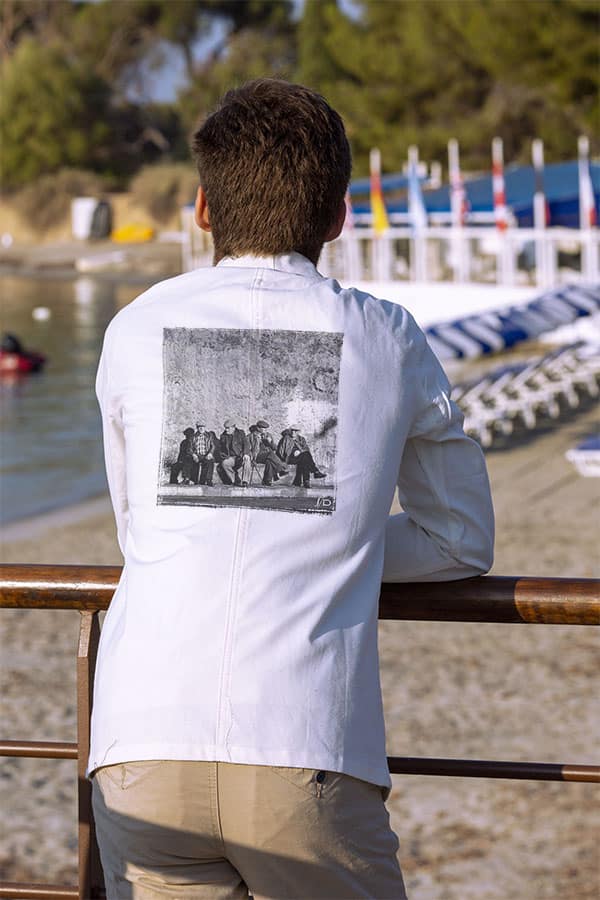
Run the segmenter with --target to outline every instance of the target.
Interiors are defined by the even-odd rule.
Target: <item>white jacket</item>
[[[213,760],[340,771],[389,787],[377,652],[377,619],[380,582],[458,579],[487,571],[492,560],[493,514],[484,458],[477,444],[463,434],[461,413],[449,399],[448,381],[412,316],[403,308],[323,278],[306,258],[294,253],[274,257],[230,259],[157,284],[117,314],[107,330],[96,383],[103,421],[107,474],[125,566],[103,626],[96,673],[89,772],[102,765],[141,759]],[[308,487],[293,486],[294,467],[271,488],[261,485],[262,469],[253,470],[249,487],[224,486],[215,469],[213,488],[183,484],[175,461],[184,430],[200,422],[219,436],[228,417],[243,431],[265,416],[276,439],[294,424],[305,438],[314,462]],[[388,517],[396,486],[404,514]]]

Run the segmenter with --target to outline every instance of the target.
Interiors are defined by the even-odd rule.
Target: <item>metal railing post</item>
[[[81,616],[77,662],[77,721],[78,743],[78,811],[79,895],[80,900],[88,900],[99,896],[103,881],[98,848],[96,840],[91,801],[92,789],[91,782],[85,777],[90,745],[90,723],[93,695],[93,682],[100,631],[97,611],[82,611]]]

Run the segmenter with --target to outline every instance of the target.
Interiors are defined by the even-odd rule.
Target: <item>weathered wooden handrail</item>
[[[74,742],[17,741],[10,740],[0,740],[0,757],[52,758],[59,759],[78,759],[78,744]]]
[[[579,625],[600,625],[600,579],[484,576],[450,582],[436,582],[382,585],[380,600],[380,618],[402,620]],[[121,573],[121,567],[97,566],[28,566],[1,564],[0,569],[0,607],[99,610],[107,609]]]
[[[77,658],[78,738],[76,743],[20,741],[0,741],[0,756],[76,759],[78,764],[79,832],[79,886],[0,883],[0,898],[28,898],[32,900],[66,900],[73,897],[82,900],[102,896],[102,880],[91,812],[91,793],[85,770],[89,747],[89,728],[94,667],[99,635],[98,611],[107,609],[121,574],[121,567],[95,566],[34,566],[0,564],[0,608],[62,609],[80,611],[81,621]],[[452,582],[436,583],[382,584],[378,614],[381,619],[471,622],[583,625],[600,625],[600,580],[485,576]],[[388,757],[391,773],[449,776],[592,782],[600,782],[600,766],[505,761]]]
[[[0,898],[6,898],[6,900],[78,900],[80,893],[76,886],[72,886],[48,884],[37,884],[4,882],[0,886]]]
[[[591,579],[484,576],[450,582],[433,582],[409,584],[382,584],[380,600],[380,618],[409,620],[572,625],[600,625],[600,579]]]
[[[391,774],[410,774],[444,776],[479,777],[506,779],[552,781],[571,781],[600,783],[600,766],[510,761],[472,760],[445,758],[400,757],[387,757]],[[0,757],[78,759],[78,743],[24,741],[6,741],[0,741]]]

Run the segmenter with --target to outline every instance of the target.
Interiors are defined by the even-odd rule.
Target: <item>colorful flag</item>
[[[412,227],[415,231],[419,231],[427,227],[427,216],[418,175],[416,155],[413,155],[409,148],[408,183],[408,210]]]
[[[448,143],[449,175],[451,190],[451,201],[452,223],[454,227],[461,227],[465,224],[468,204],[460,167],[459,158],[459,150],[458,143],[455,139],[451,139]]]
[[[580,228],[587,228],[594,227],[597,223],[595,200],[591,178],[589,162],[589,139],[585,136],[580,136],[578,143],[579,159],[578,163],[579,179],[580,221]]]
[[[535,188],[534,199],[534,228],[546,228],[550,223],[550,212],[549,205],[546,198],[544,184],[544,154],[543,141],[539,139],[532,140],[532,158],[534,169]]]
[[[494,138],[492,144],[492,175],[494,211],[496,226],[501,232],[505,231],[508,226],[508,215],[505,196],[503,153],[503,143],[501,138]]]
[[[381,158],[380,151],[375,148],[370,151],[370,196],[372,219],[372,225],[376,236],[380,236],[386,233],[389,228],[389,222],[381,185]]]

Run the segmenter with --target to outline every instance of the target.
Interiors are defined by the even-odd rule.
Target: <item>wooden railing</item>
[[[38,898],[42,900],[90,899],[103,896],[102,878],[91,807],[91,786],[85,775],[89,746],[89,730],[95,662],[99,636],[98,612],[107,609],[121,573],[119,567],[0,565],[0,608],[61,609],[78,610],[81,616],[77,662],[77,742],[67,743],[12,740],[0,741],[0,756],[70,759],[78,760],[79,840],[79,886],[0,883],[0,898]],[[381,619],[436,621],[574,625],[600,625],[600,579],[524,578],[487,576],[446,583],[382,584],[379,614]],[[600,766],[525,762],[388,757],[390,771],[395,774],[409,774],[565,781],[600,782]]]

